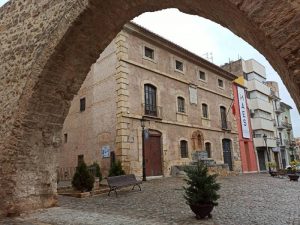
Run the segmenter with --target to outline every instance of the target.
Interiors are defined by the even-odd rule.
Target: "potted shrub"
[[[276,176],[277,175],[276,166],[277,166],[275,162],[268,162],[267,165],[267,167],[271,169],[269,172],[272,177]]]
[[[300,163],[298,161],[294,160],[295,161],[291,161],[290,164],[290,168],[288,170],[288,175],[290,179],[290,181],[298,181],[299,177],[299,175],[297,173],[297,167]]]
[[[209,175],[207,167],[202,163],[198,162],[195,167],[186,167],[185,170],[187,177],[185,180],[188,186],[184,187],[185,193],[184,197],[191,209],[196,215],[196,219],[204,218],[207,216],[211,219],[211,212],[214,206],[218,205],[217,201],[220,196],[216,193],[220,188],[220,184],[216,182],[217,174]]]
[[[94,183],[94,176],[89,172],[86,164],[84,163],[86,162],[81,162],[78,166],[72,180],[72,186],[77,190],[82,192],[86,192],[86,191],[90,192],[92,190]]]
[[[109,171],[109,176],[114,176],[125,175],[125,171],[122,168],[121,162],[119,161],[115,162],[117,161],[113,161]]]

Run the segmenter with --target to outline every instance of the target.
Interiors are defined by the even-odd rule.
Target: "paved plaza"
[[[266,174],[254,174],[248,175],[232,176],[218,179],[222,186],[220,193],[221,197],[219,201],[219,205],[213,210],[213,219],[196,220],[193,214],[184,200],[182,187],[185,182],[180,178],[168,178],[148,181],[142,184],[142,191],[132,191],[124,190],[119,192],[119,197],[102,195],[83,199],[59,196],[59,207],[36,211],[31,213],[25,214],[18,218],[2,220],[0,224],[35,225],[114,225],[129,225],[182,224],[191,225],[195,224],[212,225],[300,225],[300,182],[291,182],[287,179],[273,178]]]

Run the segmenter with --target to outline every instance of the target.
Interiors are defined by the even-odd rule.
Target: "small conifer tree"
[[[93,164],[88,167],[93,168],[94,168],[95,172],[94,176],[99,178],[99,181],[103,180],[102,179],[102,175],[100,167],[98,163],[96,162],[93,163]]]
[[[87,167],[85,163],[83,162],[81,162],[78,166],[72,180],[72,185],[75,189],[80,191],[82,192],[87,191],[91,191],[93,187],[94,183],[94,179],[93,175],[89,172]]]
[[[187,204],[191,205],[200,204],[213,204],[214,206],[218,205],[217,201],[220,197],[217,193],[217,192],[220,188],[220,184],[216,182],[216,179],[217,175],[210,175],[209,176],[207,167],[202,163],[198,162],[196,167],[186,167],[185,171],[187,175],[187,179],[184,180],[188,183],[188,187],[184,187],[185,193],[184,197],[187,201]]]
[[[121,162],[119,161],[115,162],[112,162],[111,168],[110,168],[109,172],[109,176],[114,176],[125,175],[125,171],[122,168]]]

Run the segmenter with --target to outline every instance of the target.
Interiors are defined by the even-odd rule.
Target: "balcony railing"
[[[281,130],[285,128],[285,127],[281,121],[278,121],[276,124],[277,129]]]
[[[162,107],[148,104],[142,104],[142,105],[144,112],[144,116],[152,117],[161,119],[162,117]]]
[[[232,130],[232,126],[231,122],[227,121],[222,121],[221,119],[220,123],[221,125],[221,129],[224,130],[228,130],[228,131]]]
[[[282,126],[288,129],[292,129],[292,127],[291,123],[286,122],[282,121],[281,124],[282,122]]]
[[[270,95],[272,98],[279,99],[278,92],[276,92],[271,89],[270,91]]]
[[[280,107],[279,107],[274,110],[276,114],[279,114],[285,111]]]

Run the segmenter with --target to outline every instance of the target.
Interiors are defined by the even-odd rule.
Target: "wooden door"
[[[157,132],[150,131],[149,133],[150,133],[148,138],[145,142],[145,156],[146,172],[146,176],[158,176],[162,175],[162,168],[161,139],[161,134]]]

